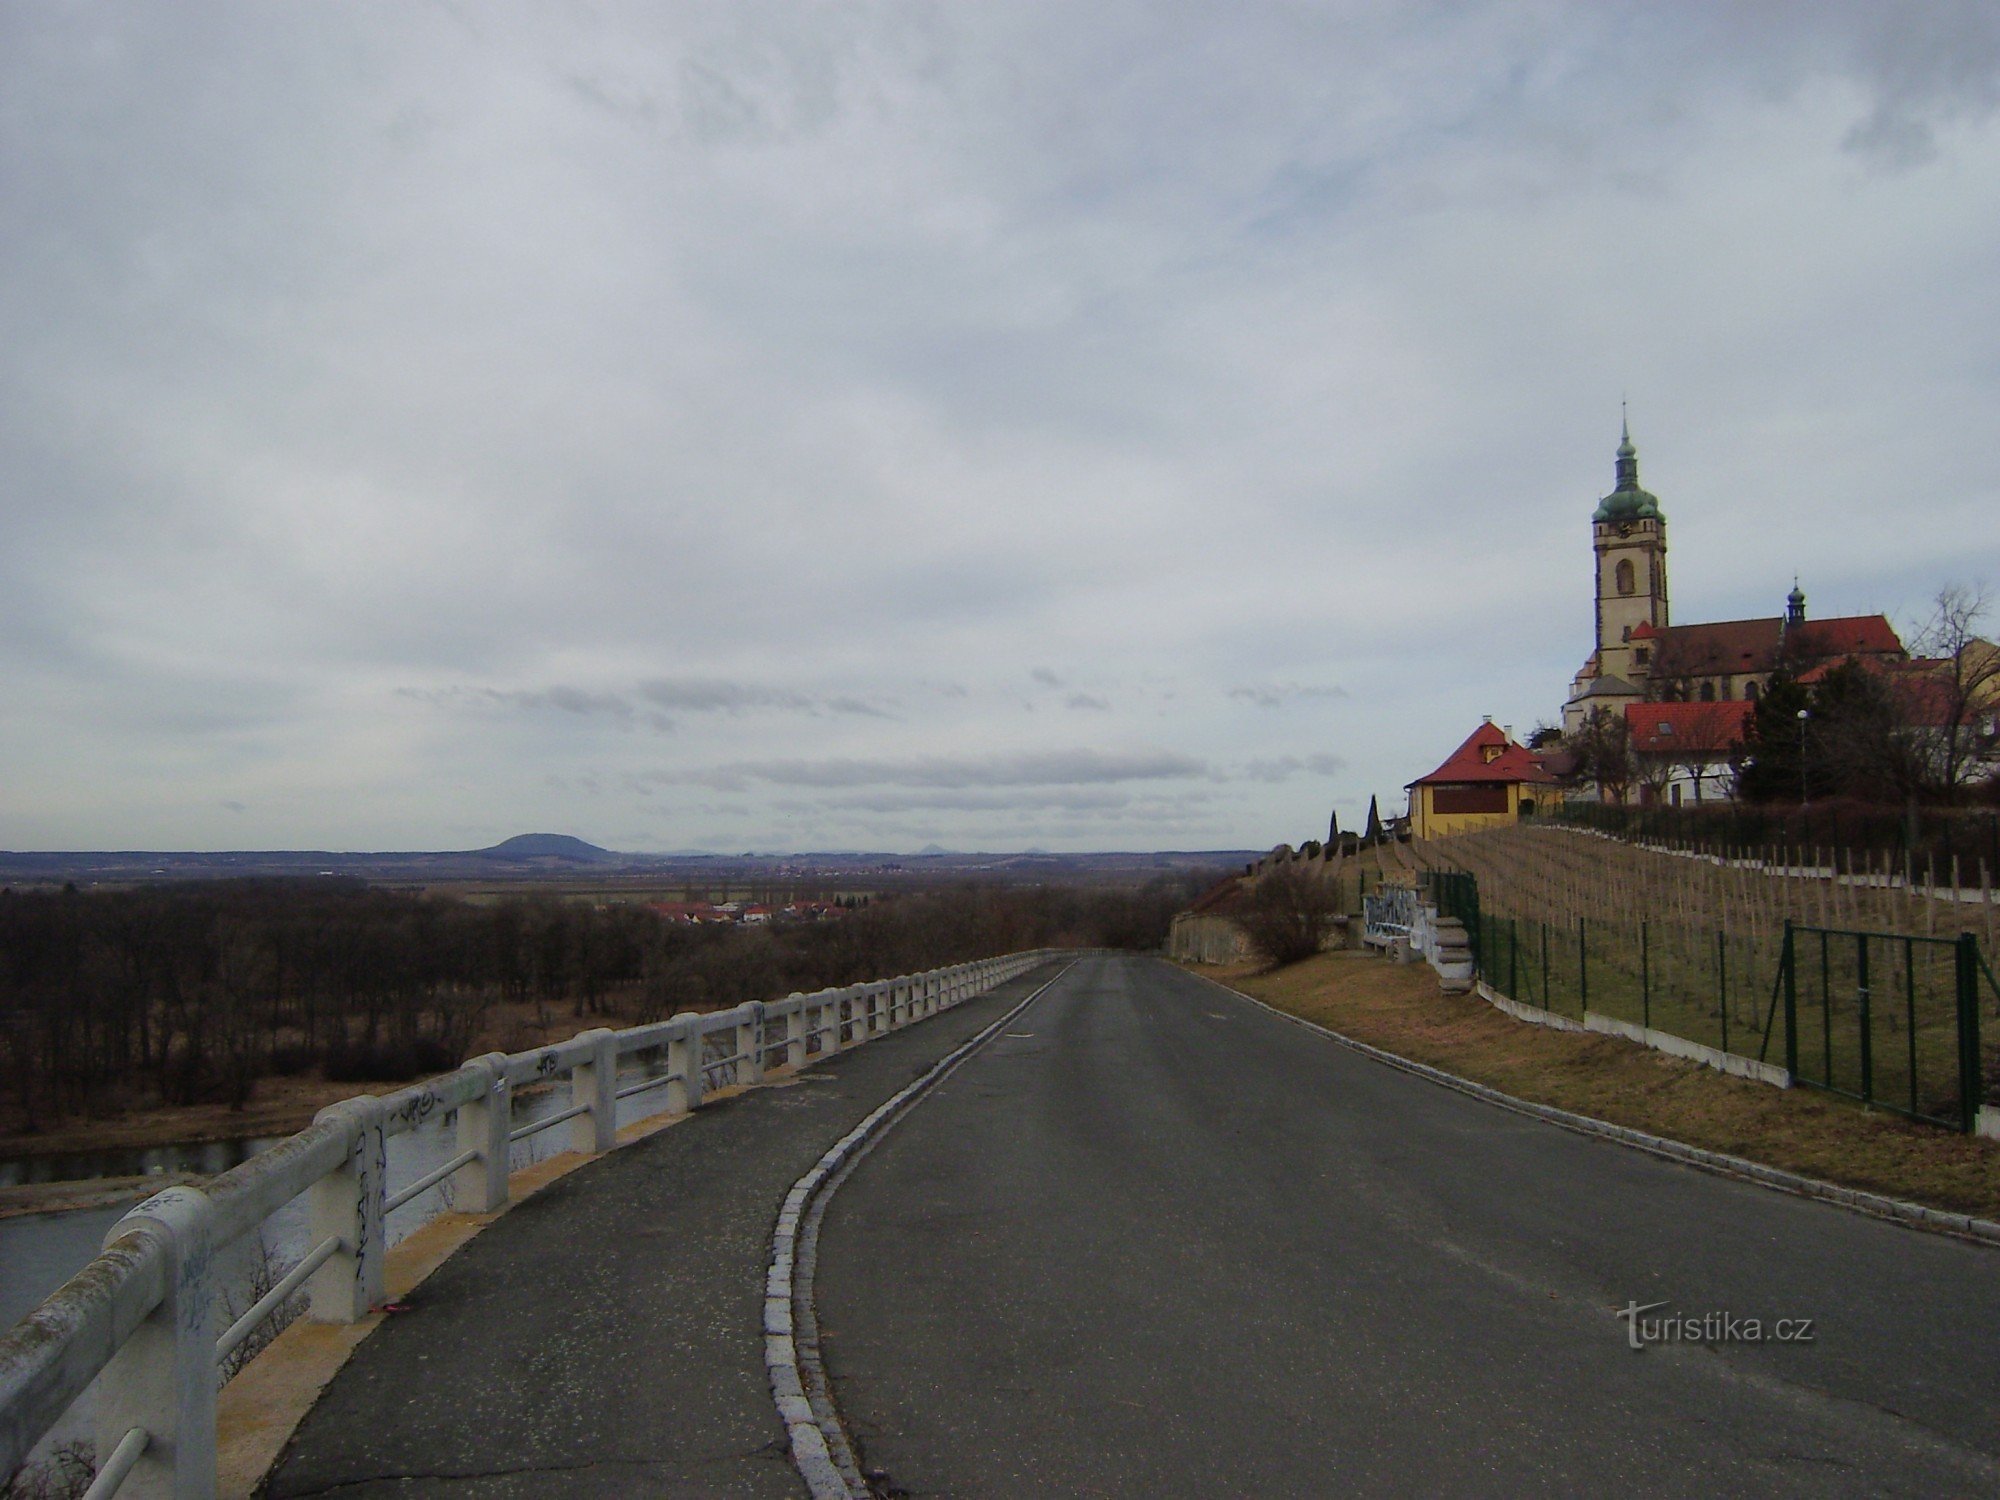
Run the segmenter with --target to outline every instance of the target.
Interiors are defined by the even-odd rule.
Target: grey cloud
[[[569,685],[555,685],[546,688],[530,690],[456,686],[441,688],[400,688],[395,691],[400,696],[441,706],[456,704],[503,707],[529,711],[551,708],[580,716],[604,715],[617,720],[629,720],[636,714],[633,705],[617,694],[589,690]]]
[[[1278,708],[1290,702],[1310,700],[1339,699],[1348,697],[1347,691],[1337,685],[1315,686],[1289,682],[1242,685],[1229,688],[1227,696],[1232,699],[1248,702],[1262,708]]]
[[[1990,0],[1756,0],[1179,7],[1167,28],[1148,7],[763,4],[589,7],[326,6],[302,29],[281,8],[231,1],[140,24],[141,6],[11,6],[0,24],[8,224],[0,250],[0,675],[1,820],[21,847],[237,844],[454,847],[495,818],[557,828],[660,826],[672,844],[764,841],[774,797],[989,797],[1006,807],[837,813],[856,829],[1009,830],[1018,844],[1190,828],[1253,847],[1300,835],[1320,738],[1282,733],[1337,697],[1356,796],[1431,766],[1483,710],[1526,723],[1553,712],[1588,631],[1587,512],[1609,482],[1620,382],[1630,378],[1644,475],[1671,513],[1690,619],[1768,612],[1789,582],[1735,533],[1781,534],[1823,613],[1898,608],[1954,573],[2000,570],[1977,431],[1999,396],[1985,308],[2000,195],[2000,12]],[[1030,782],[1018,757],[1085,728],[1097,744],[1164,744],[1190,767],[1171,777]],[[1130,806],[1033,808],[1068,786]],[[702,780],[748,793],[706,813]]]
[[[1302,757],[1290,755],[1247,762],[1240,769],[1238,775],[1248,780],[1266,783],[1282,783],[1303,773],[1327,778],[1336,775],[1347,769],[1347,762],[1339,756],[1322,753]]]
[[[646,700],[663,708],[688,712],[713,712],[738,713],[753,709],[788,711],[808,711],[814,707],[814,700],[798,692],[755,684],[718,679],[681,678],[677,679],[655,679],[642,684],[638,691]]]
[[[1875,97],[1872,111],[1849,131],[1843,142],[1846,149],[1892,168],[1915,167],[1937,156],[1937,127],[1990,115],[2000,103],[2000,12],[1980,0],[1963,0],[1959,3],[1904,7],[1866,6],[1861,19],[1864,29],[1854,48],[1859,69],[1873,85]]]
[[[1109,711],[1111,707],[1109,700],[1100,696],[1080,692],[1070,695],[1066,701],[1066,706],[1072,710]]]
[[[897,717],[881,707],[853,696],[835,696],[825,700],[825,707],[831,713],[886,719]]]
[[[658,780],[690,782],[733,792],[755,783],[783,786],[831,788],[893,786],[949,788],[1083,785],[1166,779],[1196,779],[1210,774],[1206,761],[1166,751],[1120,753],[1078,750],[975,757],[926,756],[895,760],[879,759],[768,760],[736,762],[696,771],[655,773]]]
[[[834,714],[889,719],[896,716],[878,704],[851,694],[824,696],[755,683],[716,679],[655,679],[640,686],[640,696],[662,707],[687,712],[714,712],[734,714],[756,711]]]
[[[503,689],[487,687],[399,688],[399,695],[440,705],[467,703],[533,710],[552,708],[581,716],[602,716],[621,721],[638,720],[664,732],[674,729],[676,722],[664,709],[690,714],[740,715],[751,712],[826,714],[885,719],[896,717],[884,707],[851,694],[821,696],[754,683],[693,678],[651,680],[641,684],[635,695],[653,710],[642,713],[624,694],[559,684],[537,689]]]

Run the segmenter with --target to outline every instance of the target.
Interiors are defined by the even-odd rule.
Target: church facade
[[[1855,658],[1882,665],[1907,661],[1907,652],[1890,622],[1880,614],[1809,621],[1805,597],[1795,582],[1782,616],[1680,625],[1670,619],[1666,521],[1658,499],[1639,485],[1637,454],[1626,425],[1616,454],[1615,485],[1592,515],[1596,636],[1594,648],[1573,681],[1563,714],[1563,732],[1573,737],[1597,711],[1628,721],[1637,705],[1680,702],[1753,703],[1778,671],[1799,675],[1819,665]]]

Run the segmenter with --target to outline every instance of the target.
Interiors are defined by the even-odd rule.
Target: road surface
[[[1499,1108],[1371,1061],[1154,959],[1087,958],[896,1125],[837,1192],[822,1227],[816,1297],[827,1364],[847,1426],[884,1490],[917,1495],[1084,1496],[1411,1494],[2000,1494],[2000,1253],[1680,1166]],[[1634,1351],[1622,1307],[1654,1303],[1645,1320],[1762,1320],[1811,1320],[1810,1342],[1669,1342]]]

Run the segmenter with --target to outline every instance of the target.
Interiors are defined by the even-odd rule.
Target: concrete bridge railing
[[[597,1029],[545,1049],[477,1057],[453,1072],[381,1097],[361,1096],[327,1107],[305,1131],[198,1187],[172,1187],[142,1202],[113,1226],[99,1255],[0,1341],[0,1477],[12,1475],[88,1386],[96,1383],[97,1478],[88,1495],[208,1497],[216,1490],[216,1395],[229,1357],[302,1288],[309,1296],[308,1317],[325,1322],[354,1322],[383,1302],[387,1215],[447,1180],[461,1209],[476,1213],[498,1211],[508,1200],[510,1147],[518,1140],[568,1123],[573,1151],[598,1154],[615,1146],[619,1101],[654,1094],[660,1114],[692,1112],[712,1086],[757,1083],[775,1055],[788,1069],[861,1043],[993,988],[1045,960],[1045,952],[1029,952],[703,1015],[692,1013],[625,1030]],[[215,1328],[219,1253],[301,1196],[308,1198],[308,1248],[298,1263],[227,1329]],[[393,1194],[386,1190],[386,1140],[452,1110],[457,1113],[457,1155]],[[515,1089],[567,1083],[568,1107],[517,1128],[510,1112]],[[620,1086],[619,1060],[665,1053],[666,1068]]]

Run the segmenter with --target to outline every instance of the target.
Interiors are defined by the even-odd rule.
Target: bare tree
[[[1993,749],[1992,721],[2000,711],[2000,648],[1977,633],[1991,609],[1991,595],[1984,584],[1949,583],[1936,594],[1930,619],[1916,636],[1914,654],[1922,660],[1906,678],[1904,692],[1909,738],[1928,791],[1945,801],[1957,801],[1968,783],[1978,778]]]
[[[1236,919],[1252,947],[1274,967],[1292,963],[1319,953],[1332,929],[1339,909],[1333,884],[1290,862],[1272,867],[1258,878]]]
[[[1635,769],[1631,748],[1629,726],[1624,716],[1600,707],[1592,710],[1572,739],[1570,747],[1579,758],[1578,770],[1583,779],[1596,784],[1604,801],[1623,804],[1633,781]]]

